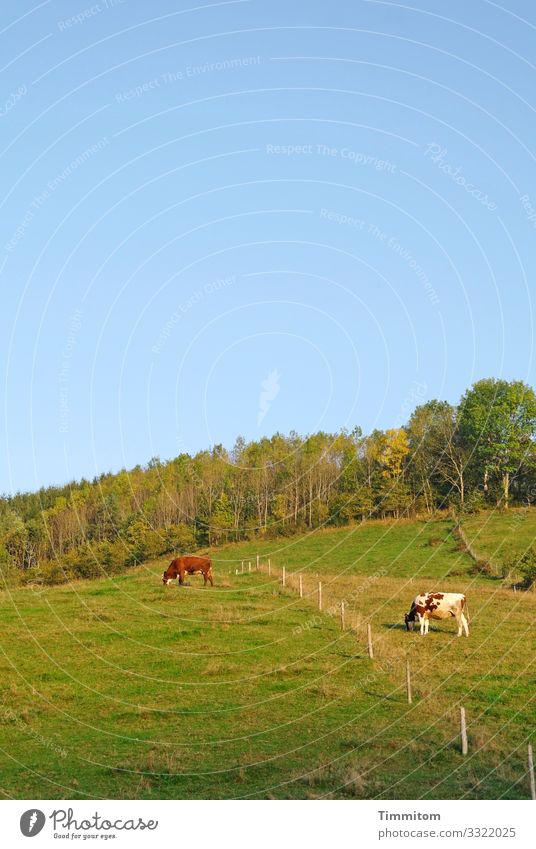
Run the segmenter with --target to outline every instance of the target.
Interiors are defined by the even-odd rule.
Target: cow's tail
[[[466,599],[464,595],[463,604],[462,606],[468,623],[469,624],[471,622]]]

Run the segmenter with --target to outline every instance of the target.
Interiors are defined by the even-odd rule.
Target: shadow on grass
[[[362,689],[361,692],[365,695],[372,697],[376,700],[379,701],[400,702],[400,697],[395,695],[387,694],[379,692],[369,689]]]

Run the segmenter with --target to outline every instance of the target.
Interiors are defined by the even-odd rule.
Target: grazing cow
[[[451,617],[456,619],[458,627],[458,636],[462,636],[462,628],[465,632],[465,636],[469,636],[467,603],[465,595],[460,593],[422,593],[416,597],[412,603],[410,610],[405,616],[405,621],[408,631],[413,631],[416,618],[419,623],[421,636],[428,633],[430,618],[439,620]]]
[[[164,572],[162,580],[164,584],[170,584],[174,579],[178,577],[180,586],[184,584],[184,578],[186,574],[192,575],[199,573],[203,575],[205,587],[208,580],[213,587],[213,579],[210,558],[190,555],[176,557]]]

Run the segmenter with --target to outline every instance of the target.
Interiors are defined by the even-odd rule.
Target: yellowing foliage
[[[409,452],[409,444],[407,434],[405,430],[401,428],[394,428],[385,431],[384,440],[384,445],[381,454],[381,462],[384,467],[382,473],[384,477],[391,479],[398,479],[402,473],[405,459]]]

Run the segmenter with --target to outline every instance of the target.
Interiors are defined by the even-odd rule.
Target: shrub
[[[169,550],[164,539],[163,534],[153,529],[147,529],[143,536],[140,552],[142,561],[156,558]]]
[[[62,564],[57,561],[46,561],[24,571],[21,576],[21,583],[25,586],[35,588],[47,586],[52,586],[64,583],[72,577],[71,571]]]
[[[16,584],[20,581],[21,571],[8,553],[4,546],[0,543],[0,579],[3,584]]]
[[[297,535],[306,533],[308,529],[304,524],[295,525],[292,523],[288,524],[269,526],[265,537],[267,539],[276,539],[280,537],[292,537]],[[256,538],[254,533],[250,533],[241,536],[243,539],[252,540]]]
[[[165,552],[161,553],[174,552],[182,554],[191,552],[195,547],[196,543],[194,530],[189,526],[185,524],[177,524],[175,525],[170,525],[164,532]]]
[[[124,562],[126,566],[131,566],[136,565],[146,560],[155,558],[169,550],[164,538],[164,534],[155,530],[146,524],[143,518],[138,517],[128,525],[123,536],[125,548]]]
[[[516,561],[506,560],[501,563],[500,568],[500,576],[504,581],[510,579],[513,570],[517,565]]]
[[[479,490],[474,490],[467,496],[461,509],[461,513],[467,514],[478,513],[486,508],[486,501],[483,492]]]
[[[479,574],[488,576],[494,574],[494,570],[491,564],[487,560],[481,559],[477,559],[471,569],[471,574]]]
[[[523,578],[523,586],[527,589],[531,588],[536,581],[536,548],[532,545],[519,560],[519,570]]]
[[[65,567],[63,564],[57,561],[51,561],[40,566],[38,571],[40,572],[43,578],[42,583],[47,586],[51,586],[64,583],[72,578],[72,575],[70,569]]]
[[[99,559],[97,551],[98,545],[93,545],[87,544],[69,552],[63,558],[63,564],[66,574],[63,580],[67,580],[69,576],[87,579],[102,577],[103,571]],[[53,561],[49,565],[51,569],[56,563]]]
[[[108,575],[118,574],[124,570],[127,557],[127,551],[124,544],[120,539],[113,542],[103,542],[93,547],[95,557],[102,566],[103,571]]]
[[[45,582],[44,581],[43,574],[40,567],[31,567],[20,572],[19,579],[22,586],[43,586]]]

